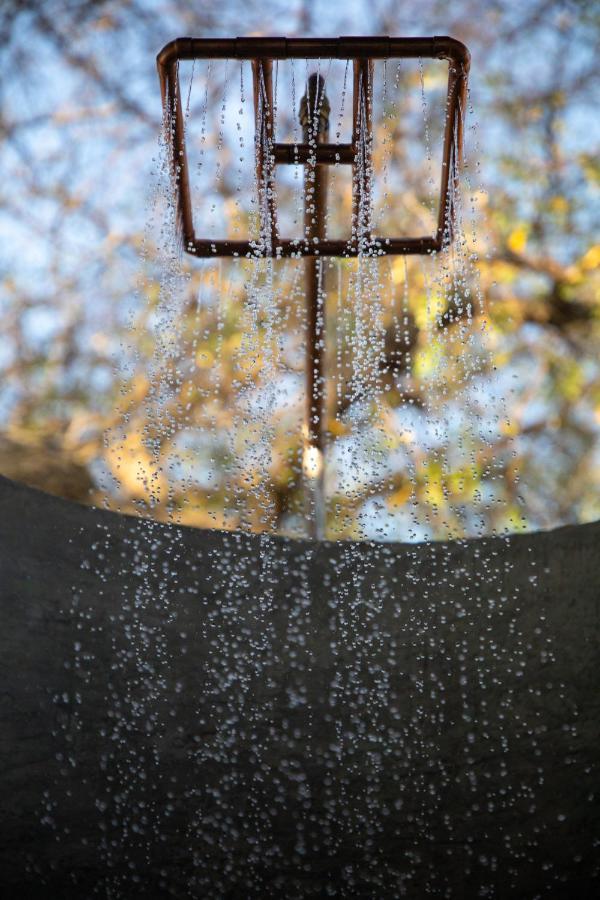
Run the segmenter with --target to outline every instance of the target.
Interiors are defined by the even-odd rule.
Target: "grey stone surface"
[[[1,896],[38,898],[135,897],[309,897],[596,898],[600,893],[598,775],[600,524],[590,524],[527,536],[431,545],[317,544],[163,526],[80,507],[0,478],[0,579],[2,830],[0,865]]]

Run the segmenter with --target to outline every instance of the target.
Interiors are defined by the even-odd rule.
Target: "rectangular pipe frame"
[[[348,37],[319,39],[311,38],[255,37],[228,39],[204,39],[180,38],[166,45],[157,57],[166,131],[172,142],[171,148],[177,186],[177,213],[185,250],[200,258],[223,257],[356,257],[361,251],[375,255],[429,254],[441,250],[452,219],[451,173],[461,163],[467,82],[470,58],[467,48],[459,41],[446,36],[426,38]],[[366,185],[356,185],[359,125],[359,97],[372,78],[373,59],[431,58],[448,60],[449,69],[438,222],[435,236],[388,238],[369,235],[367,241],[321,239],[317,242],[283,239],[278,236],[272,176],[274,165],[301,163],[352,164],[354,168],[353,189],[353,215],[358,221],[360,197],[366,198]],[[256,167],[259,192],[265,191],[261,203],[261,241],[200,239],[195,235],[185,140],[185,130],[177,65],[183,60],[216,59],[252,60],[255,118],[263,133],[255,135]],[[272,61],[291,58],[352,59],[354,68],[353,135],[352,144],[322,144],[313,150],[306,144],[274,144]],[[265,160],[264,147],[271,145],[271,160]],[[370,105],[366,103],[367,128],[370,132]]]

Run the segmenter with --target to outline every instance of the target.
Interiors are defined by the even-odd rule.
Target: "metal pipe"
[[[353,258],[360,254],[355,242],[343,239],[326,239],[312,245],[301,239],[279,239],[272,255],[278,258],[309,257],[332,257]],[[195,239],[186,246],[186,250],[200,258],[227,257],[240,257],[257,258],[265,255],[263,248],[258,243],[242,240],[225,240]],[[369,242],[369,249],[376,255],[419,255],[431,253],[442,248],[436,237],[426,236],[411,238],[390,238],[373,236]]]
[[[274,116],[272,60],[264,58],[252,60],[255,121],[255,153],[260,225],[260,240],[263,247],[264,255],[273,255],[277,240],[274,175],[274,162],[272,156],[274,129]]]
[[[175,185],[176,227],[185,249],[190,251],[195,238],[187,156],[185,142],[185,126],[183,112],[181,106],[181,96],[178,67],[178,63],[175,59],[169,66],[169,76],[162,85],[163,95],[163,123],[172,157],[172,172]]]
[[[438,58],[453,61],[468,71],[470,59],[469,51],[463,43],[448,36],[418,37],[358,36],[344,36],[337,38],[238,37],[229,39],[221,38],[199,38],[183,37],[170,42],[158,53],[157,60],[159,71],[163,71],[175,59],[216,58],[254,59],[259,58],[281,59],[288,58],[315,59],[358,59],[362,58],[381,59],[398,57],[411,58]]]
[[[306,395],[306,442],[304,462],[304,471],[311,488],[313,537],[322,538],[325,526],[324,493],[324,447],[326,408],[324,368],[325,356],[325,271],[322,259],[310,257],[305,261],[305,274],[307,313]],[[304,214],[305,238],[308,245],[318,247],[326,233],[328,164],[317,162],[316,146],[327,143],[329,135],[329,121],[330,105],[325,93],[325,83],[322,77],[314,72],[309,78],[306,93],[300,104],[300,123],[303,129],[303,140],[314,152],[307,160],[305,166]]]
[[[341,164],[351,164],[354,160],[354,148],[352,144],[333,144],[323,143],[311,148],[307,143],[295,144],[286,144],[276,143],[273,147],[273,153],[276,164],[304,164],[316,156],[316,163]]]
[[[372,112],[373,80],[373,59],[354,59],[353,68],[353,142],[354,152],[353,175],[353,203],[352,226],[353,238],[356,243],[358,251],[368,249],[372,224],[371,220]]]
[[[439,213],[436,237],[440,250],[445,240],[450,242],[453,237],[452,230],[454,206],[453,200],[456,174],[462,163],[464,119],[466,111],[468,66],[453,63],[449,65],[443,155]]]
[[[460,41],[444,36],[431,38],[345,37],[333,39],[265,37],[201,39],[179,38],[166,45],[158,55],[157,60],[165,117],[165,125],[171,150],[176,192],[177,219],[185,250],[199,258],[224,257],[314,257],[332,256],[355,257],[361,252],[378,255],[428,254],[441,250],[445,241],[452,239],[454,173],[459,168],[470,56],[468,49]],[[356,106],[358,95],[357,84],[370,84],[372,59],[411,57],[447,59],[449,63],[447,118],[444,141],[439,216],[435,236],[384,238],[369,235],[364,221],[357,230],[358,216],[357,197],[362,196],[363,212],[369,216],[368,179],[356,190],[356,164],[354,200],[355,231],[361,231],[361,247],[354,241],[321,239],[318,244],[278,238],[277,234],[273,182],[273,167],[278,163],[307,163],[310,148],[305,145],[273,144],[273,119],[257,142],[257,171],[264,201],[261,205],[261,239],[257,242],[202,239],[195,234],[186,154],[184,120],[179,90],[178,64],[180,60],[222,58],[252,59],[255,82],[255,103],[263,91],[263,105],[273,113],[271,69],[272,58],[350,58],[354,60]],[[353,145],[318,143],[315,163],[354,163],[357,147],[357,111],[356,107]],[[265,160],[265,148],[269,148],[270,158]],[[370,93],[367,89],[365,96],[367,105]],[[370,109],[366,107],[366,117],[370,118]],[[265,220],[270,220],[266,230]]]
[[[163,47],[157,58],[165,122],[177,192],[177,216],[186,251],[201,257],[305,257],[307,320],[305,456],[304,467],[310,489],[313,537],[325,536],[324,451],[326,425],[325,364],[325,274],[323,256],[355,257],[362,253],[369,255],[425,254],[439,251],[452,236],[454,178],[461,161],[467,78],[471,54],[461,42],[446,36],[427,38],[349,37],[330,39],[267,37],[200,39],[180,38]],[[372,103],[373,59],[404,58],[448,59],[449,71],[439,216],[435,236],[388,238],[372,236],[371,207]],[[229,58],[252,60],[256,133],[256,169],[259,197],[260,236],[258,241],[209,240],[195,237],[185,144],[185,129],[179,86],[179,60]],[[304,143],[295,145],[274,143],[275,132],[272,69],[272,60],[286,58],[353,59],[354,72],[352,144],[328,144],[329,108],[323,77],[312,74],[299,111]],[[277,234],[274,182],[274,168],[277,163],[305,165],[305,237],[300,240],[280,239]],[[327,165],[336,163],[353,164],[353,232],[350,241],[326,239]]]

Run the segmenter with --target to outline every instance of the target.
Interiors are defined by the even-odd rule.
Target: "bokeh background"
[[[158,435],[146,418],[152,386],[148,361],[157,359],[151,319],[160,301],[161,256],[147,236],[162,114],[154,59],[160,47],[176,36],[392,34],[450,34],[468,44],[472,57],[469,157],[478,246],[478,284],[484,303],[491,369],[507,385],[508,409],[476,470],[445,473],[443,490],[433,491],[435,460],[422,457],[411,470],[412,489],[401,466],[389,479],[385,501],[401,507],[422,488],[421,505],[464,507],[481,494],[490,465],[499,476],[482,530],[548,527],[600,517],[600,272],[600,134],[597,48],[600,35],[600,7],[591,0],[459,0],[452,4],[430,0],[349,0],[345,3],[254,0],[185,4],[169,0],[4,0],[1,6],[0,292],[0,473],[67,498],[132,511],[147,505],[148,471],[173,450],[173,430]],[[179,396],[168,414],[201,424],[211,383],[211,364],[219,348],[220,382],[209,415],[224,428],[234,372],[227,368],[228,351],[239,349],[241,323],[231,302],[224,313],[207,306],[200,333],[194,302],[183,308],[190,321],[181,331],[180,359],[187,364],[185,410]],[[157,492],[151,514],[165,519],[177,507],[178,520],[197,525],[240,525],[223,517],[219,485],[174,474],[169,491]],[[283,451],[275,456],[265,499],[256,491],[256,504],[274,510],[268,525],[283,528],[298,507],[301,488]],[[426,332],[419,317],[421,290],[416,268],[408,313],[411,347],[425,349]],[[184,289],[190,296],[222,290],[209,272],[184,262]],[[361,492],[355,489],[343,537],[357,534],[352,518],[375,492],[367,478]],[[382,378],[388,377],[392,406],[400,351],[385,334],[390,364]],[[345,436],[339,409],[331,414],[331,438]],[[128,424],[115,455],[113,438],[125,418]],[[403,184],[403,209],[419,187]],[[245,525],[260,528],[246,504]],[[178,454],[209,452],[192,444]],[[419,387],[416,374],[411,387],[417,408]],[[252,472],[239,472],[240,484],[252,481]],[[235,280],[228,282],[228,296],[235,299]],[[154,441],[154,463],[147,439]]]

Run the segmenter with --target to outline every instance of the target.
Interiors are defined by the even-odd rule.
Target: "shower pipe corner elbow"
[[[193,57],[193,39],[189,37],[181,37],[173,40],[166,44],[159,52],[156,59],[158,70],[160,74],[164,73],[176,61]]]
[[[457,64],[461,69],[464,74],[468,74],[470,66],[471,55],[469,50],[465,44],[454,38],[447,36],[435,36],[434,41],[437,58],[446,59]]]

